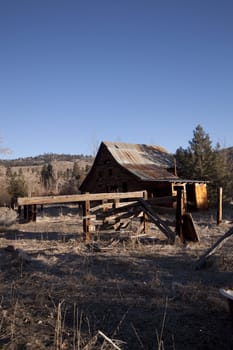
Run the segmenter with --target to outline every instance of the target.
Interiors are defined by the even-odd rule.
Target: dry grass
[[[233,345],[232,330],[227,305],[219,293],[220,287],[233,287],[232,268],[233,264],[232,253],[233,242],[229,241],[216,256],[212,257],[205,269],[196,272],[194,265],[200,255],[221,235],[231,226],[231,221],[225,222],[220,226],[216,226],[211,216],[194,217],[202,241],[197,244],[182,245],[178,243],[174,246],[167,245],[158,231],[152,227],[151,234],[158,240],[130,240],[125,233],[107,233],[98,232],[94,246],[86,246],[82,241],[81,219],[77,216],[66,217],[62,216],[53,217],[46,216],[35,223],[23,224],[10,231],[5,229],[0,238],[0,348],[13,350],[30,349],[77,350],[144,349],[149,350],[188,349],[231,349]]]

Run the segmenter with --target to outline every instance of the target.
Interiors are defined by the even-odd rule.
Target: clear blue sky
[[[173,153],[179,147],[187,148],[196,126],[200,123],[215,145],[219,141],[223,148],[233,146],[233,0],[24,0],[0,0],[0,134],[4,141],[0,146],[10,148],[13,153],[9,156],[0,155],[0,158],[15,158],[49,153],[92,154],[100,141],[117,141],[160,145]]]

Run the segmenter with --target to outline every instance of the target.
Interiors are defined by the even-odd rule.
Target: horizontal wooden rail
[[[73,195],[50,196],[30,197],[19,197],[17,201],[18,206],[29,205],[36,205],[53,204],[70,203],[90,201],[109,200],[125,199],[136,198],[144,198],[146,191],[138,191],[134,192],[125,192],[121,193],[117,192],[111,193],[94,193],[96,194],[89,193]]]

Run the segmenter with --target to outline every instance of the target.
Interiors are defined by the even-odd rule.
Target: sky
[[[173,154],[178,147],[187,148],[197,125],[201,125],[215,146],[217,142],[223,147],[233,147],[233,0],[0,0],[0,148],[11,148],[11,155],[0,154],[0,158],[9,159],[40,155],[46,153],[79,154],[94,155],[101,141],[105,141],[152,144],[162,146]]]

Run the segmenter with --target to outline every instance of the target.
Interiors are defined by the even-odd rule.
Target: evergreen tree
[[[12,205],[16,204],[18,196],[19,197],[23,197],[27,196],[27,187],[23,177],[22,176],[18,176],[15,174],[11,175],[7,177],[7,189],[10,196],[12,200]]]
[[[41,171],[41,178],[45,188],[48,190],[52,184],[54,180],[53,167],[51,163],[49,163],[44,165]]]
[[[225,194],[227,194],[227,189],[226,187],[228,183],[229,173],[226,162],[225,158],[220,150],[220,146],[218,143],[214,149],[212,146],[212,142],[208,134],[204,130],[200,124],[195,129],[193,133],[193,137],[191,141],[189,141],[189,147],[186,149],[181,148],[177,149],[176,154],[176,158],[179,170],[177,174],[181,177],[189,179],[207,181],[209,182],[209,196],[211,201],[215,201],[217,187],[225,187]]]
[[[78,164],[78,162],[75,162],[73,166],[72,174],[72,178],[73,177],[78,180],[80,180],[81,176],[81,170]]]

